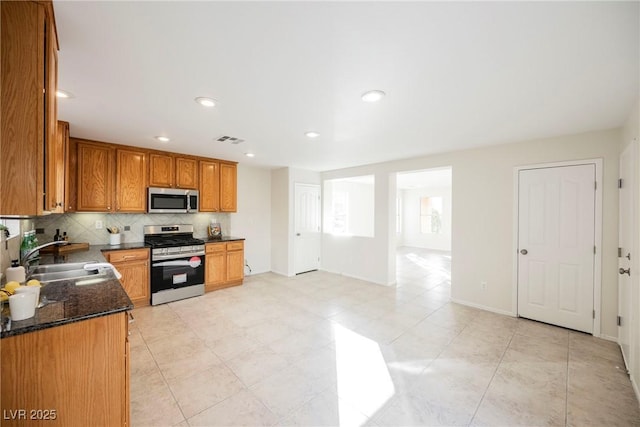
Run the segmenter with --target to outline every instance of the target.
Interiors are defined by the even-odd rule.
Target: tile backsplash
[[[35,228],[44,228],[44,233],[37,236],[40,243],[52,241],[57,229],[60,229],[61,234],[66,231],[71,243],[109,244],[109,234],[105,227],[118,227],[123,234],[122,243],[143,242],[143,225],[159,225],[190,224],[194,225],[194,237],[207,238],[207,226],[212,222],[220,223],[223,235],[230,235],[230,215],[222,213],[174,214],[120,214],[98,213],[70,213],[59,215],[50,215],[35,218],[34,223]],[[96,229],[96,221],[102,221],[103,229]],[[129,226],[131,231],[124,231],[125,226]]]

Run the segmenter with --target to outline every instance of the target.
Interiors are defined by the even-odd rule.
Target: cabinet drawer
[[[149,249],[134,249],[132,250],[123,250],[111,251],[106,254],[109,262],[114,263],[131,261],[138,260],[144,260],[148,259],[149,255]]]
[[[238,242],[229,242],[226,247],[227,249],[227,251],[236,251],[243,250],[244,246],[244,242],[240,241],[236,241]]]
[[[210,253],[214,253],[225,252],[225,244],[223,243],[215,243],[211,244],[206,244],[205,247],[205,251],[207,254]]]

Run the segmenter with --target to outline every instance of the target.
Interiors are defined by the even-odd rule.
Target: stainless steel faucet
[[[21,266],[25,267],[25,270],[28,270],[28,263],[33,254],[41,249],[49,246],[58,245],[65,245],[69,243],[68,241],[53,241],[38,246],[33,249],[25,254],[22,258]]]

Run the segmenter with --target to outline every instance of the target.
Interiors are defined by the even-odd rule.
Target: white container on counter
[[[109,244],[112,245],[120,245],[122,242],[122,234],[119,233],[109,234]]]
[[[27,319],[32,317],[35,315],[36,301],[36,294],[31,292],[20,293],[9,296],[10,316],[12,321],[17,321]]]
[[[6,282],[15,281],[20,283],[24,283],[26,279],[25,268],[22,266],[17,265],[16,261],[12,262],[12,267],[7,268],[5,272],[6,276]]]

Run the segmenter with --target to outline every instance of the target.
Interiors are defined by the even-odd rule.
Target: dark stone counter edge
[[[13,330],[5,331],[3,327],[0,338],[6,338],[19,335],[26,333],[33,332],[77,322],[127,311],[134,309],[132,302],[129,306],[121,307],[108,311],[95,313],[89,315],[85,315],[73,318],[67,318],[42,324],[32,325]]]
[[[243,238],[230,236],[223,236],[219,238],[208,237],[210,238],[204,239],[206,244],[207,243],[226,242],[233,241],[243,241],[247,239]]]

